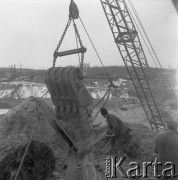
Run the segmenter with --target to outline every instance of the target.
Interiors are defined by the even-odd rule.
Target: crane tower
[[[158,131],[167,129],[165,124],[167,120],[165,116],[163,116],[164,109],[155,95],[156,90],[152,81],[149,75],[149,66],[137,31],[125,0],[100,0],[111,30],[116,44],[124,63],[137,94],[146,115],[149,122],[150,126]]]

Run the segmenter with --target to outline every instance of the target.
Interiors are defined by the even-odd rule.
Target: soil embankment
[[[20,146],[25,146],[28,142],[33,132],[36,132],[33,139],[40,142],[45,143],[52,151],[56,160],[54,176],[58,179],[63,178],[65,175],[67,164],[66,158],[67,160],[66,144],[60,135],[55,132],[50,123],[51,118],[55,118],[55,114],[54,110],[41,99],[39,98],[30,97],[25,101],[11,110],[5,115],[2,117],[0,127],[0,161],[8,154],[10,154],[16,150]],[[156,138],[156,134],[148,127],[141,124],[137,121],[132,120],[130,123],[128,118],[126,122],[132,131],[131,133],[133,138],[132,141],[133,143],[128,150],[127,154],[132,151],[138,154],[134,157],[132,156],[132,160],[140,162],[145,161],[151,161],[151,157],[154,156],[153,147],[154,149],[154,141]],[[106,156],[104,153],[108,145],[100,137],[94,144],[95,167],[104,179],[105,173],[105,160]],[[96,119],[96,123],[94,127],[94,131],[97,138],[106,132],[106,123],[99,125],[96,124],[102,121],[100,116]],[[128,155],[126,162],[123,165],[124,168],[128,168],[128,163],[131,159]],[[140,145],[133,150],[135,144]],[[109,111],[117,115],[116,111]],[[122,118],[124,121],[124,114]],[[119,156],[119,151],[117,155]],[[122,177],[119,178],[122,179]]]

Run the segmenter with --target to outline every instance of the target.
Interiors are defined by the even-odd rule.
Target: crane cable
[[[39,127],[41,120],[41,119],[39,116],[38,119],[40,121],[38,121],[36,129],[35,129],[31,135],[26,148],[24,153],[22,157],[22,159],[18,168],[18,171],[17,172],[14,180],[17,180],[18,177],[20,172],[23,165],[23,163],[24,161],[30,146],[32,141],[34,137],[34,135],[38,134],[40,129],[40,125]],[[10,180],[12,178],[11,176]]]
[[[105,68],[103,63],[94,45],[88,33],[82,20],[79,15],[79,18],[84,29],[90,41],[90,42],[92,45],[95,51],[95,52],[97,55],[104,70],[106,75],[107,75],[108,78],[111,83],[112,83],[112,82],[110,78],[108,72],[107,74],[106,68]]]
[[[128,106],[131,110],[136,116],[141,123],[142,121],[133,109],[130,105],[125,98],[123,98],[121,93],[119,93],[119,89],[118,91],[117,87],[115,87],[116,90],[122,100],[124,100],[124,101]]]
[[[101,107],[104,107],[108,101],[111,93],[111,86],[109,86],[104,96],[103,96],[102,101],[106,97],[106,99],[105,101]],[[100,108],[93,117],[91,121],[91,122],[94,122],[99,113],[100,113]],[[106,96],[107,96],[107,97]],[[101,103],[101,102],[100,102]],[[95,106],[96,107],[96,106]]]
[[[134,6],[132,2],[130,1],[132,0],[128,0],[130,5],[131,5],[131,7],[140,25],[143,31],[150,46],[153,52],[158,63],[162,70],[161,62],[160,64],[160,62],[152,45],[148,36],[142,23]]]
[[[109,86],[107,90],[101,99],[97,102],[94,104],[94,108],[96,108],[100,103],[101,105],[101,103],[107,95],[109,90]]]
[[[143,35],[134,17],[132,14],[132,13],[129,8],[126,2],[125,3],[125,4],[134,22],[143,40],[145,45],[146,45],[147,49],[148,49],[149,53],[151,56],[153,61],[154,61],[156,68],[158,68],[158,67],[154,58],[149,48]]]
[[[27,153],[31,143],[33,139],[33,137],[35,133],[36,132],[33,132],[28,143],[24,153],[21,161],[17,172],[14,180],[17,180],[18,177],[20,172],[23,165],[23,163],[25,159]]]
[[[150,41],[143,25],[139,17],[137,12],[134,7],[133,2],[132,4],[131,0],[128,0],[131,7],[137,19],[137,20],[139,23],[143,32],[144,32],[144,36],[145,35],[148,42],[151,47],[152,50],[157,60],[158,64],[159,64],[161,69],[163,69],[156,54]],[[148,47],[146,42],[143,36],[137,23],[128,6],[126,2],[125,1],[126,7],[127,7],[129,12],[133,19],[133,20],[137,27],[139,32],[140,33],[147,48],[155,64],[157,69],[159,69],[157,65],[156,64],[155,59],[153,57],[151,52],[150,51],[149,47]],[[157,99],[158,103],[160,106],[162,111],[165,112],[166,112],[165,108],[161,103],[158,97]],[[154,82],[153,80],[153,85],[157,93],[158,93],[158,90],[155,83]],[[167,81],[170,88],[171,90],[172,88],[169,81],[167,80],[165,81]]]
[[[155,57],[159,65],[161,70],[163,70],[163,69],[159,60],[153,47],[146,32],[144,27],[141,21],[135,8],[131,0],[128,0],[131,7],[137,19],[137,21],[138,21],[145,36],[150,46],[152,51],[153,51]],[[137,23],[136,22],[136,21],[131,12],[126,2],[125,2],[127,9],[128,7],[129,12],[131,15],[134,21],[134,22],[136,25],[146,46],[155,64],[157,69],[159,69],[151,52],[143,36]],[[170,89],[172,89],[170,82],[167,80],[166,81],[168,84]]]
[[[133,20],[133,21],[135,24],[144,42],[144,43],[146,46],[148,50],[150,55],[151,55],[151,57],[154,62],[157,69],[158,69],[158,67],[154,58],[149,48],[143,35],[134,17],[132,14],[132,13],[129,8],[126,2],[125,1],[126,8],[127,6],[128,11],[130,14]],[[148,69],[146,69],[146,70],[148,74]],[[148,66],[145,67],[149,68],[149,64]]]
[[[113,83],[108,73],[107,72],[107,71],[99,55],[99,54],[96,49],[90,37],[88,32],[87,31],[85,26],[81,18],[80,19],[80,15],[79,18],[84,29],[90,41],[90,42],[92,45],[95,51],[95,52],[97,55],[104,70],[106,75],[107,75],[108,78],[113,88],[114,87],[115,88],[119,95],[120,95],[120,93],[117,88]],[[138,119],[141,121],[141,119],[139,117],[129,104],[125,99],[124,97],[124,100],[129,107]]]

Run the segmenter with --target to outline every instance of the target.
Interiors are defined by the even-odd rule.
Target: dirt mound
[[[42,99],[38,98],[31,97],[24,102],[11,110],[5,115],[3,117],[0,126],[0,162],[6,155],[15,151],[19,146],[19,145],[24,146],[27,144],[33,132],[37,132],[34,137],[34,139],[40,142],[44,142],[54,153],[55,158],[57,158],[56,166],[56,170],[61,178],[65,176],[65,172],[66,170],[65,166],[67,163],[67,155],[64,150],[66,146],[66,144],[62,137],[58,134],[55,131],[51,126],[50,121],[51,118],[55,118],[55,114],[53,109],[46,104]],[[130,128],[131,128],[132,140],[127,150],[127,154],[135,152],[132,149],[133,147],[136,153],[138,149],[139,155],[136,160],[150,160],[150,159],[154,153],[153,151],[154,147],[154,142],[157,135],[149,128],[141,124],[137,123],[139,124],[133,123],[127,123]],[[95,145],[94,149],[95,163],[101,173],[104,177],[105,166],[104,162],[105,156],[103,153],[106,149],[106,143],[101,140]],[[103,126],[94,130],[96,136],[100,136],[104,134],[107,129],[106,126]],[[134,146],[138,143],[139,147]]]
[[[125,144],[124,148],[124,152],[127,156],[126,160],[122,165],[122,167],[125,172],[130,168],[129,163],[133,161],[140,162],[140,163],[145,162],[152,162],[153,158],[155,157],[154,148],[155,142],[157,135],[157,133],[152,131],[150,128],[138,123],[127,123],[127,124],[130,128],[132,137],[129,143]],[[109,145],[103,138],[96,143],[94,148],[95,166],[98,171],[99,171],[103,178],[104,180],[106,176],[104,176],[106,168],[104,159],[105,161],[106,156],[104,152],[108,149]],[[118,147],[117,151],[113,154],[112,155],[119,157],[123,155],[119,147]],[[151,170],[148,172],[149,178],[147,179],[152,179],[153,176]],[[101,128],[103,129],[102,134],[103,134],[104,130],[106,133],[107,128],[103,127]],[[126,178],[123,178],[119,176],[119,179],[123,180]]]
[[[128,124],[132,131],[131,133],[132,135],[132,142],[136,142],[139,146],[139,154],[138,159],[142,161],[151,161],[152,157],[155,155],[154,150],[155,142],[158,135],[158,133],[157,132],[152,130],[151,128],[139,123],[134,123],[136,124],[130,123],[128,123]]]
[[[36,141],[32,141],[29,147],[19,174],[18,179],[21,179],[46,180],[50,177],[51,177],[55,167],[55,159],[51,150],[45,143],[43,143]],[[16,173],[18,170],[24,154],[27,147],[27,143],[25,146],[21,145],[12,153],[6,155],[0,163],[0,179],[7,180],[9,180],[13,174],[15,178]]]
[[[142,160],[150,160],[150,159],[154,154],[154,146],[157,134],[158,133],[154,132],[149,128],[141,124],[137,123],[133,124],[134,123],[126,123],[127,125],[131,130],[130,134],[131,136],[122,149],[124,150],[124,153],[126,153],[128,157],[132,158],[136,158]],[[100,154],[104,154],[105,151],[108,147],[109,142],[104,138],[103,137],[95,146],[95,151],[94,151],[96,156],[99,156]],[[118,146],[117,148],[118,152],[120,149]],[[103,128],[104,130],[104,127]]]
[[[5,115],[3,117],[0,126],[0,152],[1,158],[8,152],[16,147],[16,143],[18,142],[23,143],[21,142],[26,143],[30,138],[33,132],[36,132],[33,139],[38,141],[43,142],[49,146],[54,152],[55,156],[57,156],[62,152],[61,149],[65,149],[66,145],[66,144],[62,137],[58,134],[55,131],[51,126],[50,122],[51,118],[55,118],[55,114],[53,109],[46,104],[42,99],[38,98],[30,97],[25,101],[11,110]]]

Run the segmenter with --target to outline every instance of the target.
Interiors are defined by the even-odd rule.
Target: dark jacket
[[[110,114],[109,113],[107,118],[108,128],[108,134],[110,134],[114,133],[116,135],[124,135],[126,132],[127,134],[128,128],[122,121],[123,120],[120,120],[117,116]]]
[[[169,130],[168,131],[163,133],[158,136],[156,140],[155,153],[159,154],[158,155],[158,160],[163,163],[163,167],[165,170],[166,166],[164,166],[165,162],[173,162],[175,166],[175,170],[177,175],[178,173],[178,137],[177,132]]]

